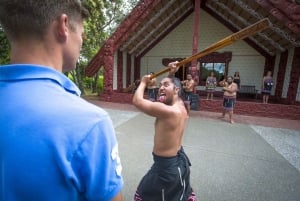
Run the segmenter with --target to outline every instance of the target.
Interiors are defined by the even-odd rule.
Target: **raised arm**
[[[167,117],[173,114],[172,107],[169,106],[159,102],[153,102],[144,98],[144,92],[147,86],[147,85],[150,81],[150,75],[146,75],[142,77],[140,84],[135,93],[132,101],[133,105],[143,112],[151,116],[158,117],[162,117],[160,118]],[[169,64],[171,68],[169,76],[174,76],[175,72],[179,69],[176,66],[176,62],[173,62]]]
[[[177,67],[177,63],[180,63],[177,61],[173,62],[172,62],[168,64],[168,67],[170,67],[169,76],[170,77],[174,77],[176,72],[178,71],[179,67],[178,65]]]
[[[144,98],[144,92],[147,86],[147,84],[150,80],[150,75],[145,75],[141,80],[141,82],[135,93],[133,97],[133,102],[132,100],[133,105],[139,109],[141,111],[151,116],[158,117],[165,117],[169,115],[170,115],[171,109],[171,107],[169,107],[166,105],[159,102],[153,102],[149,100]]]

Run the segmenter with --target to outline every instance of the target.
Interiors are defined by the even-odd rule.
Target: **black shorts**
[[[232,111],[235,105],[236,99],[236,98],[234,95],[233,97],[229,96],[224,96],[223,99],[223,108],[228,111]]]
[[[193,92],[184,92],[184,101],[189,101],[191,103]]]
[[[178,152],[177,156],[171,157],[161,157],[153,154],[154,163],[151,168],[148,172],[142,179],[138,187],[135,195],[133,200],[140,201],[154,201],[158,200],[175,201],[186,201],[192,194],[192,190],[190,184],[190,162],[188,158],[184,152],[183,148]]]

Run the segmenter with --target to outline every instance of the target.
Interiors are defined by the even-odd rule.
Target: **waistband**
[[[189,159],[185,153],[183,147],[181,147],[179,151],[178,151],[176,156],[168,157],[159,156],[153,153],[152,152],[154,162],[154,166],[161,168],[165,168],[169,167],[173,165],[178,165],[178,162],[181,160],[186,161],[189,165],[190,166],[191,164]]]
[[[236,96],[225,96],[224,94],[223,98],[226,99],[236,99]]]

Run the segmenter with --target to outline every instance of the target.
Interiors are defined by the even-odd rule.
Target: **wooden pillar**
[[[287,96],[288,100],[287,100],[289,104],[295,104],[296,100],[298,85],[300,74],[300,67],[299,69],[300,63],[300,47],[296,47],[294,50],[294,55],[292,64],[292,68],[290,76],[290,80],[288,92]]]
[[[195,0],[194,17],[194,30],[193,34],[192,55],[196,54],[198,51],[198,45],[199,29],[200,13],[200,6],[201,0]],[[196,66],[197,64],[197,60],[193,60],[195,61],[192,61],[192,66]]]
[[[195,0],[194,3],[195,7],[194,8],[194,26],[193,41],[192,48],[193,46],[192,55],[193,55],[197,53],[198,51],[198,46],[199,30],[200,12],[200,8],[201,0]],[[189,74],[190,72],[192,76],[196,83],[197,86],[199,81],[199,76],[197,73],[197,60],[193,60],[195,61],[192,61],[191,66],[189,70]]]
[[[105,44],[104,49],[105,47],[104,66],[104,93],[108,94],[112,94],[113,92],[113,81],[114,57],[113,41],[112,40],[108,40]]]
[[[275,62],[275,58],[277,57],[273,56],[274,57],[266,57],[265,61],[264,72],[264,77],[268,71],[272,71],[270,72],[274,73]]]
[[[131,78],[131,55],[129,54],[127,54],[126,65],[126,86],[128,86],[132,83]]]
[[[138,79],[140,79],[140,68],[141,64],[140,66],[141,58],[139,57],[135,57],[134,60],[134,81]]]
[[[286,52],[281,53],[281,55],[279,63],[278,71],[277,76],[277,80],[275,92],[275,98],[278,100],[282,100],[282,94],[284,82],[285,75],[287,63],[288,57],[288,51],[284,51]]]
[[[119,50],[118,49],[117,56],[117,89],[118,91],[122,91],[123,87],[123,53]]]

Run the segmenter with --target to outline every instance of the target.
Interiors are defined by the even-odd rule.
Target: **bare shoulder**
[[[183,101],[178,101],[176,105],[176,110],[174,112],[178,115],[182,117],[184,117],[188,116],[188,112],[186,107]]]

